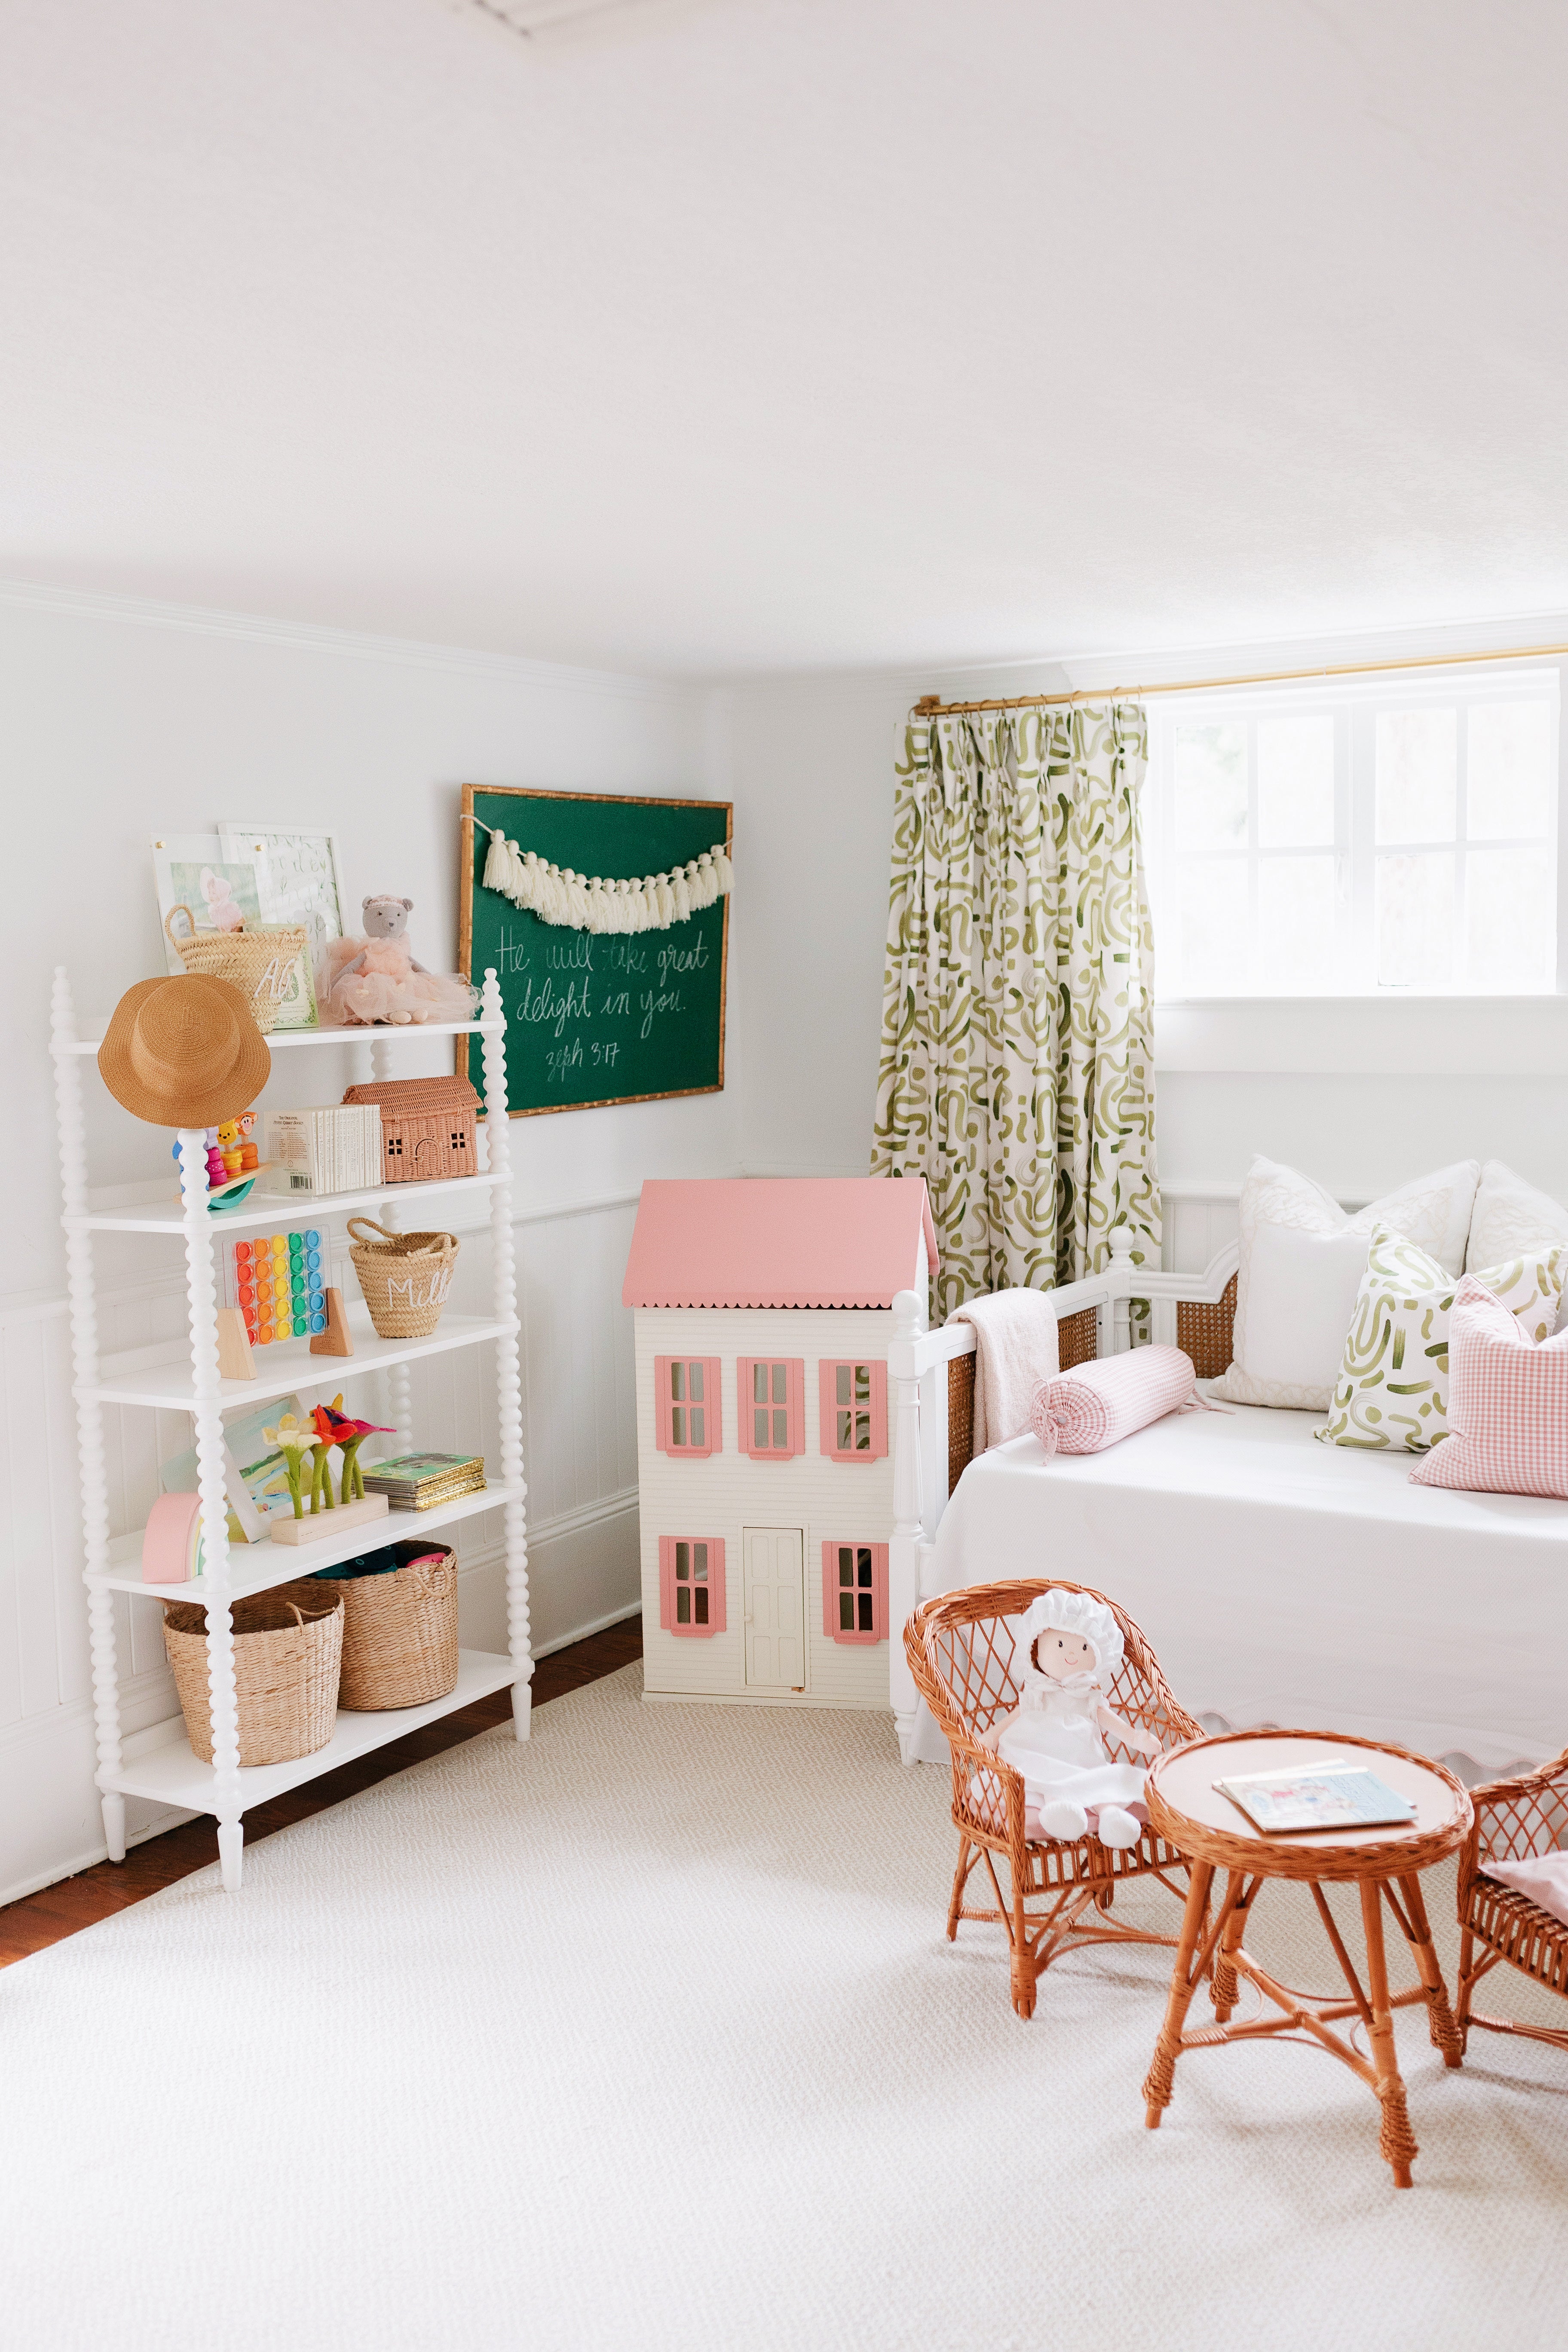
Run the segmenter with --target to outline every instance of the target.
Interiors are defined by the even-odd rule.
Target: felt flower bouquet
[[[373,1433],[393,1433],[384,1426],[348,1416],[342,1412],[343,1399],[341,1391],[330,1406],[316,1405],[302,1423],[291,1413],[282,1416],[277,1427],[264,1430],[265,1440],[278,1446],[284,1454],[287,1481],[295,1519],[304,1518],[303,1468],[306,1454],[311,1457],[310,1515],[365,1496],[363,1475],[356,1455],[364,1438]],[[333,1446],[342,1447],[342,1460],[338,1493],[334,1494],[330,1457]]]

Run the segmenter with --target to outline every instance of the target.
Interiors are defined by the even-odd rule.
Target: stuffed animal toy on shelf
[[[363,899],[362,908],[365,935],[328,940],[317,971],[323,1020],[330,1024],[360,1024],[458,1022],[472,1018],[479,994],[461,976],[432,974],[415,960],[404,933],[412,900],[383,894]]]

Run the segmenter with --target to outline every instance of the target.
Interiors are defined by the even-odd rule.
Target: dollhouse
[[[938,1259],[924,1182],[867,1178],[647,1181],[642,1189],[622,1297],[635,1311],[646,1696],[865,1709],[889,1706],[888,1543],[893,1511],[886,1364],[897,1294],[912,1291],[923,1302]]]

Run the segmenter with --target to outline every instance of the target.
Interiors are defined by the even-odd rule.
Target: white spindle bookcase
[[[528,1738],[531,1669],[504,1018],[495,971],[487,971],[475,1023],[283,1032],[268,1039],[274,1053],[321,1044],[369,1044],[374,1076],[392,1078],[405,1040],[477,1032],[481,1041],[488,1167],[478,1174],[300,1198],[256,1191],[237,1209],[208,1209],[205,1135],[197,1129],[179,1133],[180,1201],[93,1209],[89,1204],[81,1070],[98,1042],[80,1035],[65,968],[54,975],[51,1042],[56,1077],[100,1790],[110,1858],[125,1859],[127,1796],[216,1817],[224,1888],[240,1886],[245,1812],[272,1797],[509,1685],[517,1739]],[[410,1536],[422,1537],[498,1507],[503,1513],[509,1652],[460,1651],[458,1684],[446,1698],[404,1710],[339,1714],[332,1739],[315,1753],[281,1764],[242,1769],[238,1761],[232,1609],[235,1601]],[[305,1391],[330,1393],[364,1373],[384,1372],[396,1453],[414,1447],[409,1364],[427,1355],[489,1343],[495,1350],[500,1453],[483,1491],[417,1514],[401,1511],[297,1549],[263,1542],[230,1548],[223,1468],[224,1412]],[[378,1339],[363,1305],[348,1307],[353,1357],[312,1356],[303,1337],[257,1349],[253,1381],[221,1380],[217,1367],[217,1242],[268,1230],[306,1205],[313,1223],[369,1210],[391,1229],[407,1215],[415,1230],[440,1222],[430,1196],[489,1188],[493,1299],[489,1316],[444,1314],[432,1336],[406,1341]],[[204,1548],[203,1574],[186,1583],[150,1585],[141,1575],[142,1533],[110,1539],[103,1415],[110,1405],[186,1411],[194,1423]],[[177,1717],[164,1740],[129,1760],[123,1755],[114,1596],[117,1591],[206,1607],[214,1758],[210,1765],[195,1757]],[[100,1351],[92,1236],[99,1233],[177,1235],[184,1244],[188,1341],[107,1358]]]

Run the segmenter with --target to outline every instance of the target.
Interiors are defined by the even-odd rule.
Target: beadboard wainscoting
[[[63,1297],[0,1308],[0,1382],[5,1440],[0,1454],[0,1903],[103,1859],[79,1521],[68,1316]],[[619,1301],[637,1198],[636,1194],[521,1211],[516,1220],[532,1645],[537,1656],[634,1612],[640,1604],[632,1316]],[[496,1451],[493,1373],[480,1348],[421,1359],[410,1367],[415,1442],[443,1450]],[[184,1414],[110,1407],[105,1415],[111,1535],[141,1527],[158,1491],[159,1465],[192,1443]],[[117,1596],[127,1751],[153,1741],[178,1707],[163,1650],[159,1604]],[[102,1294],[102,1349],[107,1355],[183,1341],[186,1314],[182,1255],[165,1244],[156,1267]],[[504,1649],[506,1614],[500,1512],[480,1514],[441,1534],[458,1549],[461,1639],[474,1648]],[[451,1311],[482,1311],[489,1280],[487,1196],[442,1217],[463,1241]],[[340,1383],[354,1402],[353,1360],[321,1360],[316,1387],[330,1395]],[[140,1840],[180,1817],[130,1801],[130,1835]],[[363,1416],[390,1422],[383,1375],[361,1375]],[[301,1204],[279,1202],[279,1227],[309,1222]],[[345,1256],[332,1269],[351,1298],[358,1289]]]

